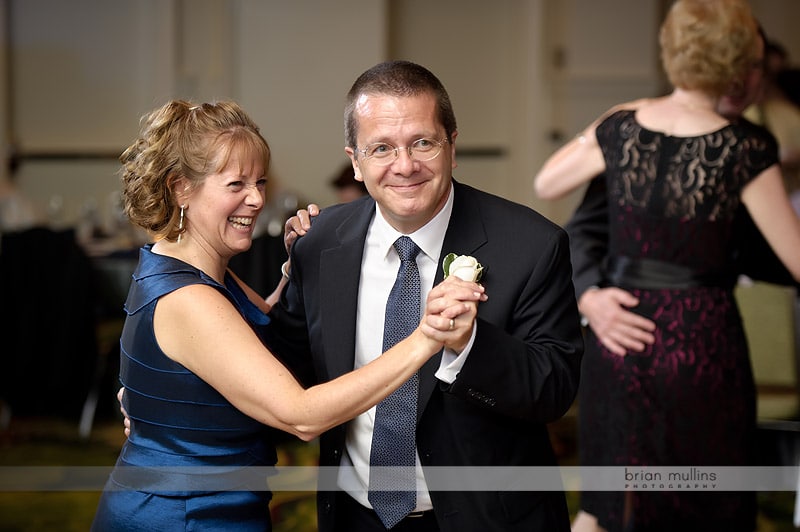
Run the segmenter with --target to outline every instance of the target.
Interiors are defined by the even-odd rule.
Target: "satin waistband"
[[[701,272],[681,265],[643,258],[639,259],[634,259],[624,256],[615,256],[608,259],[606,267],[608,280],[612,285],[625,287],[651,289],[685,289],[699,287],[716,287],[730,289],[734,287],[737,276],[732,272]]]

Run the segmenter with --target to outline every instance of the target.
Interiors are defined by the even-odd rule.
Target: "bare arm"
[[[547,160],[534,179],[534,190],[541,199],[558,199],[605,171],[605,164],[602,153],[596,139],[594,126],[590,126],[579,136],[570,141],[558,150]]]
[[[800,237],[800,219],[792,207],[785,190],[779,166],[774,165],[764,171],[744,188],[742,195],[742,200],[750,213],[755,223],[768,242],[775,253],[792,275],[796,281],[800,282]]]
[[[265,298],[264,302],[266,310],[267,314],[279,300],[283,290],[288,283],[289,279],[287,275],[284,272],[284,268],[287,274],[289,272],[290,264],[288,260],[282,267],[281,273],[282,274],[278,284],[271,294],[270,294]]]
[[[243,281],[232,271],[229,268],[228,272],[236,281],[248,297],[249,300],[257,306],[260,310],[266,314],[269,313],[273,305],[279,299],[282,292],[288,281],[286,277],[282,275],[276,287],[270,295],[266,299],[262,298],[259,294]]]
[[[316,204],[309,204],[307,209],[302,209],[298,210],[296,215],[289,218],[285,223],[284,245],[288,254],[294,241],[307,233],[311,226],[311,219],[319,214],[320,210]],[[291,263],[287,260],[281,267],[281,277],[278,284],[270,295],[266,297],[263,302],[254,300],[255,303],[267,314],[279,300],[282,292],[289,280],[291,268]],[[254,294],[258,300],[261,297],[251,291],[247,295],[252,298]],[[245,284],[237,279],[243,286]]]
[[[641,99],[615,106],[605,113],[586,128],[577,136],[554,153],[546,162],[534,178],[534,188],[537,195],[543,199],[557,199],[574,190],[606,170],[604,158],[595,134],[597,125],[608,115],[622,109],[636,109],[649,102],[649,99]]]
[[[326,383],[303,389],[288,370],[266,349],[229,301],[214,288],[203,285],[194,285],[182,288],[162,298],[157,305],[154,324],[158,342],[169,357],[185,366],[216,389],[241,411],[264,423],[309,440],[328,429],[352,418],[376,404],[404,382],[444,345],[456,346],[465,344],[471,332],[479,301],[485,299],[482,286],[453,279],[449,279],[432,289],[421,324],[410,336],[366,366]],[[456,319],[454,329],[449,329],[450,319]]]

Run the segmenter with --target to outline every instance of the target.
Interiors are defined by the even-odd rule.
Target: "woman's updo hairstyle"
[[[270,150],[258,127],[236,103],[227,101],[197,104],[182,100],[174,100],[142,117],[139,137],[121,154],[124,211],[132,222],[146,230],[157,239],[162,238],[174,241],[182,231],[178,226],[180,211],[179,197],[196,187],[209,175],[225,168],[234,149],[262,158],[265,171],[269,166]]]
[[[691,90],[701,90],[717,97],[727,93],[733,84],[741,83],[757,60],[757,43],[760,37],[757,23],[747,3],[742,0],[677,0],[672,6],[660,30],[661,59],[669,80],[674,87]]]

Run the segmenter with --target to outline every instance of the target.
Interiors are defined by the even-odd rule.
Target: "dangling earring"
[[[184,220],[185,214],[184,216],[186,206],[181,204],[180,211],[179,224],[178,228],[179,232],[177,240],[177,243],[180,243],[184,229]]]

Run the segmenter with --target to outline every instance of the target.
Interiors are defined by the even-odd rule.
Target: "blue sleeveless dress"
[[[229,298],[261,338],[269,320],[246,296],[233,279],[227,274],[224,287],[199,270],[177,259],[153,253],[148,245],[141,249],[139,261],[125,306],[127,315],[120,341],[120,379],[125,388],[124,405],[132,422],[131,434],[124,446],[102,494],[92,528],[96,531],[167,531],[200,530],[251,531],[271,530],[267,476],[277,460],[271,429],[240,412],[213,388],[183,366],[171,360],[160,349],[154,336],[153,315],[159,297],[185,286],[200,283],[213,286]]]

